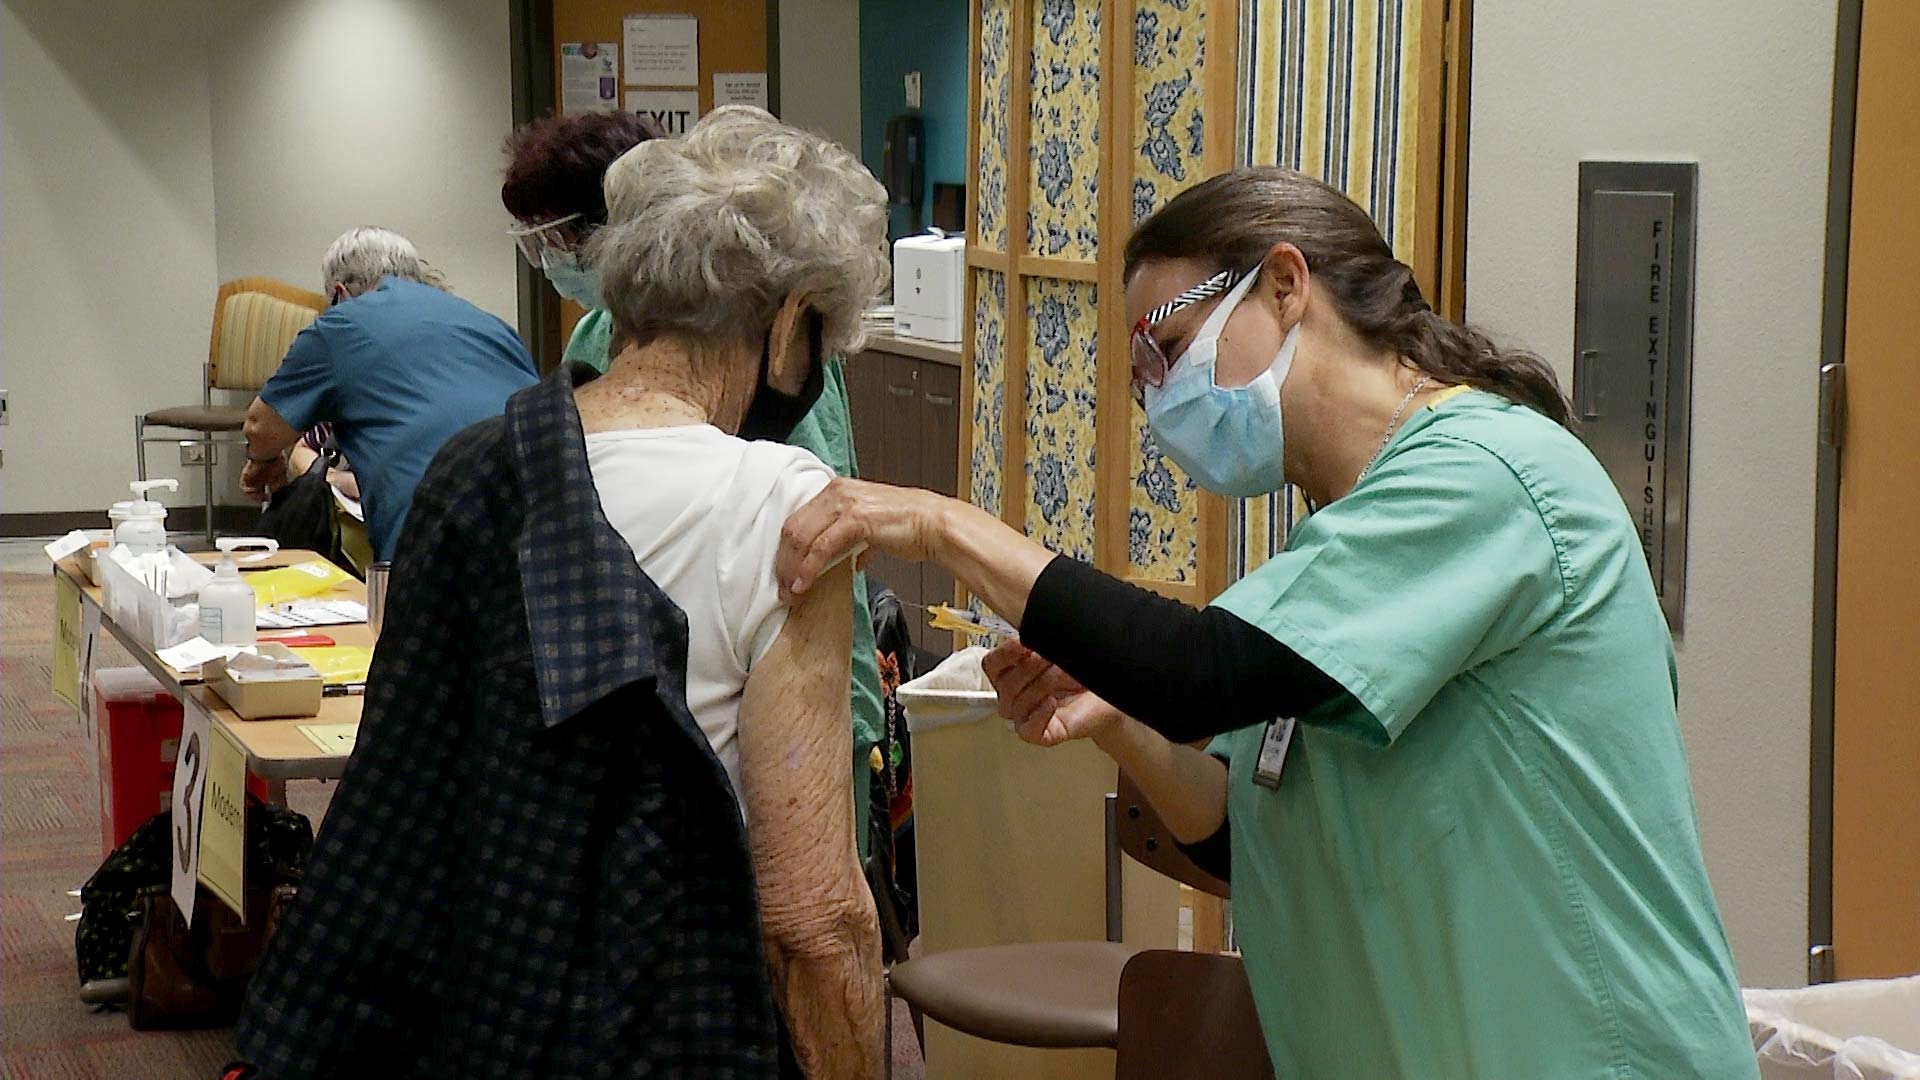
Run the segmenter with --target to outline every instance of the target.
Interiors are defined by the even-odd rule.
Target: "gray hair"
[[[592,247],[605,301],[620,335],[644,344],[663,334],[682,334],[696,341],[737,341],[765,333],[784,298],[802,292],[822,320],[822,344],[828,355],[852,352],[864,342],[861,315],[888,283],[886,192],[855,156],[835,143],[785,124],[758,108],[730,105],[710,112],[682,138],[644,141],[617,159],[602,179],[609,224],[596,232]]]
[[[323,291],[330,291],[335,284],[341,284],[356,295],[376,287],[383,278],[391,276],[438,286],[439,280],[419,256],[412,242],[400,234],[383,228],[362,226],[350,229],[339,236],[330,246],[323,257],[322,268]]]

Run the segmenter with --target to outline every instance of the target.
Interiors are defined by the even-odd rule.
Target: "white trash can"
[[[1892,979],[1851,981],[1787,990],[1745,989],[1743,995],[1763,1080],[1920,1080],[1920,976]]]

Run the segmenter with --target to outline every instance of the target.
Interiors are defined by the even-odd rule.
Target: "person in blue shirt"
[[[445,440],[469,424],[501,414],[508,396],[538,381],[534,364],[519,337],[505,322],[440,288],[408,239],[386,229],[360,227],[340,235],[323,258],[324,289],[332,306],[296,338],[278,369],[249,408],[245,426],[248,462],[241,476],[246,497],[259,500],[291,479],[287,455],[305,429],[329,421],[358,479],[374,559],[391,560],[420,478]]]

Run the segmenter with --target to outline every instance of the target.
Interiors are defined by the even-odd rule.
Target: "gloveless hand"
[[[1015,640],[998,646],[983,659],[983,669],[999,696],[999,713],[1011,721],[1022,740],[1047,748],[1079,738],[1099,738],[1125,719],[1123,714],[1040,655]]]
[[[272,492],[288,483],[288,466],[285,454],[262,461],[249,460],[242,470],[240,479],[243,495],[251,501],[263,503]]]
[[[946,497],[922,490],[841,478],[833,480],[823,491],[789,517],[783,528],[775,569],[783,598],[789,600],[804,593],[828,570],[850,556],[860,555],[862,565],[879,552],[916,563],[931,558]]]

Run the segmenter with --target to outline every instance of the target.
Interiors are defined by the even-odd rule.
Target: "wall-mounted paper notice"
[[[570,114],[594,111],[610,111],[619,109],[619,85],[618,42],[563,43],[560,47],[561,106],[563,113]]]
[[[714,73],[713,78],[713,103],[715,108],[732,104],[742,104],[768,109],[768,75],[763,72],[747,73]]]
[[[684,135],[699,116],[698,92],[694,90],[628,90],[626,94],[626,110],[652,118],[669,136]]]
[[[692,15],[628,15],[622,20],[626,52],[625,83],[662,86],[698,86],[698,19]]]

